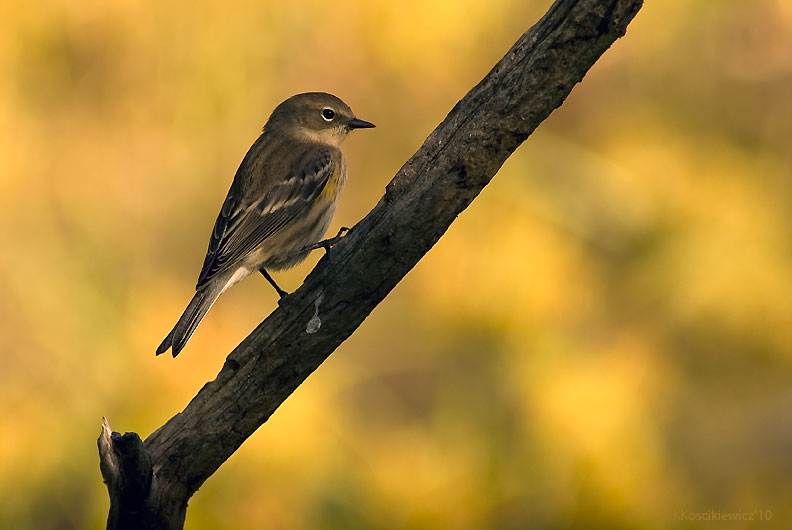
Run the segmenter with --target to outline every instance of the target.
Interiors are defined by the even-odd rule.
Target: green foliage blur
[[[187,513],[187,529],[586,529],[792,528],[792,4],[786,0],[648,1],[628,30],[553,115],[525,143],[435,247],[358,330],[195,495]],[[0,4],[0,529],[101,529],[109,506],[94,444],[104,415],[115,429],[147,435],[174,414],[219,370],[227,353],[276,307],[275,294],[262,277],[252,277],[222,296],[178,360],[153,353],[190,298],[214,220],[235,169],[276,103],[295,93],[317,89],[337,94],[379,128],[352,135],[345,147],[351,175],[331,232],[362,218],[383,194],[384,186],[451,108],[546,10],[550,0],[430,1],[172,2],[43,0]],[[296,289],[319,255],[277,278],[288,291]]]

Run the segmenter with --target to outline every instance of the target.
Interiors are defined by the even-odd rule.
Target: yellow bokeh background
[[[543,529],[792,528],[792,68],[792,5],[786,0],[648,1],[629,29],[552,116],[531,136],[434,248],[360,327],[193,497],[187,513],[187,529]],[[228,352],[277,306],[274,292],[261,277],[252,277],[222,296],[178,360],[153,352],[189,300],[217,211],[240,160],[277,102],[307,89],[334,92],[379,128],[354,133],[344,146],[351,176],[331,231],[360,220],[381,196],[388,181],[450,109],[548,8],[548,0],[220,2],[66,1],[2,2],[0,12],[0,529],[101,529],[109,506],[94,444],[104,415],[118,431],[134,430],[144,437],[181,409],[205,382],[215,376]],[[276,278],[289,291],[297,288],[319,256]],[[739,514],[736,521],[706,521],[716,513]]]

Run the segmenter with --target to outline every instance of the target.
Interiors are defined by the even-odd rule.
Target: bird
[[[332,220],[347,174],[346,163],[339,146],[352,130],[376,127],[372,123],[357,118],[348,105],[332,94],[321,92],[309,92],[291,96],[276,107],[239,166],[212,230],[207,252],[197,281],[195,294],[176,324],[157,349],[157,356],[171,349],[174,358],[178,355],[219,296],[228,289],[258,270],[275,289],[282,301],[287,294],[276,283],[268,272],[288,269],[303,261],[310,251],[307,247],[320,241]]]

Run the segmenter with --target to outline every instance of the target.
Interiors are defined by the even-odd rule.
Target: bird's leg
[[[312,250],[320,248],[324,248],[326,252],[342,238],[347,231],[351,230],[347,227],[341,227],[338,232],[336,236],[327,239],[314,244],[308,247],[307,250]]]
[[[261,268],[260,271],[261,273],[274,288],[278,294],[280,299],[279,304],[283,299],[290,294],[280,288],[266,270],[265,268]]]

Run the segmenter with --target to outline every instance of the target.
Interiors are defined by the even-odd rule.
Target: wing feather
[[[296,169],[289,173],[260,199],[242,208],[239,193],[232,187],[226,199],[213,229],[207,254],[198,281],[196,288],[199,289],[217,275],[227,270],[264,242],[268,238],[305,214],[313,202],[321,193],[333,173],[333,154],[330,149],[322,146],[311,147],[301,158]]]

